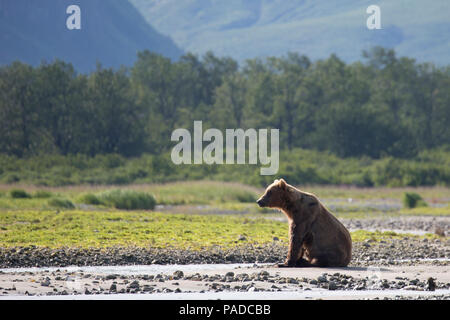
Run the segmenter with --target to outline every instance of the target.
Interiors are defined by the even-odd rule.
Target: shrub
[[[31,195],[24,190],[22,189],[14,189],[10,191],[10,196],[13,198],[31,198]]]
[[[74,209],[75,207],[73,203],[70,200],[57,198],[53,198],[48,201],[48,205],[52,207],[60,208],[65,209]]]
[[[403,199],[403,201],[404,207],[408,208],[423,207],[427,206],[427,204],[419,194],[415,193],[405,193]]]
[[[243,203],[249,203],[256,202],[257,198],[255,194],[251,192],[247,191],[241,191],[243,192],[239,192],[236,196],[236,200]]]
[[[50,198],[52,195],[52,193],[48,191],[44,190],[40,190],[36,191],[33,195],[33,198]]]
[[[101,193],[99,196],[100,201],[107,205],[112,206],[118,209],[133,210],[140,209],[147,210],[151,210],[155,208],[156,202],[155,198],[151,195],[147,193],[131,190],[112,190]]]
[[[85,204],[96,205],[100,205],[104,203],[95,195],[91,193],[89,193],[84,195],[80,198],[80,201]]]

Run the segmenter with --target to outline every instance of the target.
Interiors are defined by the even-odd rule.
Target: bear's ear
[[[283,190],[286,190],[287,189],[287,185],[284,179],[280,179],[278,183],[279,187]]]

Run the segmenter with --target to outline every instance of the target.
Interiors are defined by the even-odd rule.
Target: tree
[[[36,103],[34,92],[35,78],[35,72],[31,66],[23,64],[19,62],[13,62],[10,66],[0,67],[0,152],[15,155],[21,157],[34,152],[38,150],[38,144],[39,140],[36,127],[37,123],[37,112],[39,107]]]
[[[119,153],[127,156],[134,155],[138,155],[144,151],[144,141],[145,128],[144,121],[146,118],[142,108],[136,104],[132,95],[130,80],[124,68],[116,72],[111,69],[102,69],[99,65],[96,71],[89,77],[88,84],[90,104],[90,114],[92,117],[89,121],[95,143],[94,151],[102,153]]]

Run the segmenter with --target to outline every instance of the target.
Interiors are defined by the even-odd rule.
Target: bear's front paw
[[[280,268],[295,267],[295,263],[293,262],[285,262],[281,264],[278,264],[279,269]]]

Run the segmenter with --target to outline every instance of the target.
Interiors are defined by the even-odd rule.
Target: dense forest
[[[397,57],[393,50],[376,47],[362,54],[362,62],[347,64],[334,55],[324,60],[312,61],[305,56],[290,52],[287,56],[248,60],[241,67],[233,59],[208,53],[201,57],[188,53],[176,61],[148,51],[138,53],[137,61],[130,69],[105,69],[98,65],[96,71],[89,74],[78,74],[70,64],[58,60],[35,67],[18,62],[0,68],[0,153],[13,159],[50,155],[83,155],[90,157],[114,153],[124,157],[165,154],[176,144],[169,139],[174,128],[192,129],[194,120],[203,120],[203,128],[280,128],[280,150],[288,152],[306,149],[319,152],[324,151],[341,158],[382,159],[387,157],[411,159],[431,149],[447,150],[450,143],[450,66],[439,67],[429,63],[418,63],[408,57]]]

